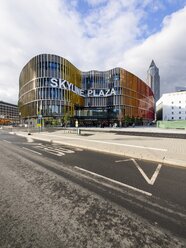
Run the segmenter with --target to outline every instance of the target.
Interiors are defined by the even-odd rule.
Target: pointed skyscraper
[[[153,59],[152,61],[149,68],[147,72],[147,82],[148,86],[152,89],[153,93],[154,93],[155,103],[159,100],[160,96],[160,81],[159,70],[156,65]]]

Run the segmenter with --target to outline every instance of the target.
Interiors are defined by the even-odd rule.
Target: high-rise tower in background
[[[148,86],[152,89],[153,93],[154,93],[155,103],[159,100],[160,96],[160,81],[159,70],[156,65],[153,59],[152,61],[149,68],[147,72],[147,82]]]

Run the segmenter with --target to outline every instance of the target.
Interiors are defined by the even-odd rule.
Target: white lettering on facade
[[[88,97],[92,95],[93,94],[93,90],[88,90],[88,95],[87,93]]]
[[[55,78],[52,78],[50,84],[52,87],[58,87],[58,82],[56,81],[59,81]]]
[[[96,97],[100,96],[97,94],[96,95],[96,90],[94,88],[93,92],[93,96]]]
[[[102,91],[104,90],[100,90],[99,95],[100,96],[105,96],[104,92]]]
[[[67,81],[65,82],[67,82],[68,90],[71,90],[71,86],[73,84]]]
[[[74,93],[83,97],[87,96],[88,97],[107,97],[112,95],[116,95],[116,92],[114,88],[108,89],[103,89],[95,90],[90,89],[86,91],[74,85],[66,80],[59,79],[55,78],[51,78],[50,81],[50,86],[54,88],[58,88],[68,90],[74,92]],[[87,94],[84,93],[87,92]]]
[[[110,91],[110,89],[107,89],[105,96],[106,95],[107,97]]]
[[[66,85],[64,84],[68,81],[59,79],[59,88],[67,89]],[[62,88],[62,86],[63,86],[63,87]]]
[[[112,88],[110,92],[110,95],[116,95],[116,92],[114,88]]]
[[[80,89],[80,96],[83,96],[84,98],[85,94],[85,93],[83,89]]]

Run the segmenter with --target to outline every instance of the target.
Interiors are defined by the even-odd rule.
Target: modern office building
[[[154,101],[153,92],[147,84],[131,73],[121,68],[116,68],[106,71],[98,71],[94,70],[86,72],[82,72],[67,60],[59,56],[50,54],[41,54],[33,58],[25,65],[20,74],[19,87],[19,107],[22,118],[43,118],[46,123],[53,119],[61,121],[68,119],[73,126],[77,119],[80,125],[100,125],[98,124],[110,125],[116,122],[124,123],[127,118],[139,119],[145,122],[152,121],[154,116]]]
[[[13,104],[2,101],[0,101],[0,124],[9,124],[11,123],[18,122],[19,118],[18,106]]]
[[[147,72],[147,82],[148,86],[152,89],[154,95],[155,103],[159,100],[160,96],[160,81],[159,70],[156,65],[153,59],[152,61],[149,68]]]
[[[169,121],[172,120],[186,120],[186,91],[180,91],[182,92],[178,92],[163,94],[163,95],[158,101],[156,104],[157,113],[157,120]]]

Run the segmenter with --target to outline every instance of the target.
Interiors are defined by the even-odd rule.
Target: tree
[[[63,120],[65,128],[66,127],[68,126],[70,120],[70,116],[68,112],[67,111],[64,115]]]
[[[131,118],[129,116],[125,116],[125,121],[124,119],[125,123],[125,126],[129,126],[131,123]]]

